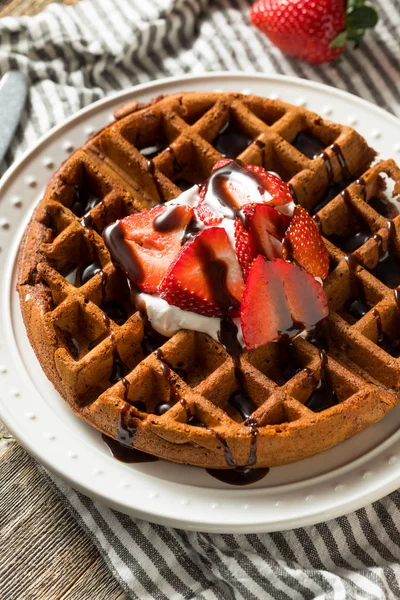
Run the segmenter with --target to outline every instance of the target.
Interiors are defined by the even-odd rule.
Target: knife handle
[[[2,78],[0,84],[0,129],[1,133],[0,140],[0,162],[4,157],[16,131],[26,99],[27,91],[27,86],[25,78],[21,72],[15,71],[9,71]]]

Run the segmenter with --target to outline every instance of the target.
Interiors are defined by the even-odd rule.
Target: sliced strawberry
[[[267,202],[274,206],[281,206],[292,202],[293,198],[288,185],[282,179],[260,166],[249,164],[243,164],[242,166],[248,171],[256,175],[261,184],[269,193],[273,199]],[[216,162],[212,169],[212,173],[232,162],[234,160],[227,157]]]
[[[242,163],[229,159],[222,159],[215,164],[210,179],[201,186],[200,193],[200,201],[196,209],[199,217],[206,225],[215,225],[220,223],[224,217],[234,218],[237,211],[245,205],[252,203],[268,204],[272,206],[282,206],[292,201],[292,197],[288,185],[275,175],[266,171],[261,167]]]
[[[279,262],[285,263],[284,285],[287,300],[294,326],[301,324],[309,331],[314,328],[316,324],[328,315],[328,304],[326,295],[320,283],[304,269],[294,264],[279,259]]]
[[[212,169],[212,173],[221,168],[224,167],[228,164],[234,160],[231,158],[224,158],[219,160],[214,164],[214,165]]]
[[[292,220],[286,234],[291,243],[293,257],[299,265],[303,267],[315,277],[327,278],[329,270],[329,258],[327,250],[314,221],[305,209],[298,205],[295,208]],[[285,253],[284,249],[284,258],[286,258]]]
[[[223,215],[217,216],[208,204],[202,201],[204,197],[206,189],[203,183],[202,189],[201,187],[200,192],[200,196],[201,200],[195,209],[196,213],[198,217],[204,224],[208,226],[212,226],[217,225],[221,223],[223,219]]]
[[[175,261],[171,265],[160,286],[161,295],[168,303],[179,307],[184,310],[192,311],[209,316],[222,316],[227,313],[234,314],[241,302],[244,286],[241,270],[225,230],[217,227],[211,227],[200,232],[194,239],[183,246]]]
[[[292,337],[304,329],[310,330],[320,321],[328,315],[327,299],[322,287],[317,281],[302,268],[281,259],[270,261],[259,255],[254,262],[249,272],[243,296],[241,311],[241,325],[246,348],[251,350],[284,336]]]
[[[116,223],[106,228],[103,235],[112,258],[143,291],[151,293],[156,291],[168,268],[181,250],[181,240],[188,225],[194,215],[193,209],[187,206],[157,206],[149,210],[127,216]]]
[[[273,206],[281,206],[289,203],[293,201],[293,198],[287,183],[277,176],[265,170],[263,167],[249,164],[245,164],[245,168],[256,176],[259,180],[261,184],[272,197],[272,199],[267,203]]]
[[[270,206],[263,204],[250,204],[243,207],[235,221],[235,245],[237,257],[245,278],[255,258],[260,254],[271,260],[282,256],[282,246],[281,241],[284,234],[286,221],[280,213]]]
[[[204,202],[204,199],[207,188],[207,181],[201,185],[199,193],[200,201],[196,209],[197,217],[202,221],[208,226],[219,225],[222,221],[223,217],[222,215],[218,216],[216,215],[208,204]],[[212,173],[213,173],[220,168],[225,167],[228,163],[232,162],[232,159],[221,159],[215,163],[212,169]]]

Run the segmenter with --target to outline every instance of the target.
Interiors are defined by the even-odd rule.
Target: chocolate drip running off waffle
[[[262,469],[298,460],[327,449],[382,418],[398,402],[400,386],[399,340],[400,336],[400,265],[399,218],[388,212],[383,173],[395,181],[395,193],[400,193],[400,172],[392,160],[369,167],[376,154],[353,129],[329,122],[301,107],[249,95],[231,94],[182,93],[156,99],[146,106],[133,102],[117,111],[118,118],[71,155],[53,177],[27,228],[20,250],[18,291],[28,336],[46,374],[77,415],[113,439],[155,456],[218,470],[233,468],[247,480],[256,480],[261,470],[249,475],[249,469]],[[240,355],[223,339],[225,345],[195,331],[180,331],[168,340],[155,333],[139,308],[124,274],[112,262],[101,235],[105,226],[133,212],[140,211],[177,196],[183,189],[207,179],[215,162],[235,149],[239,159],[279,173],[290,185],[294,200],[315,214],[330,255],[330,275],[324,284],[331,312],[318,331],[310,333],[307,339],[297,338],[283,354],[281,344],[273,343]],[[389,262],[392,275],[389,282],[384,275]]]

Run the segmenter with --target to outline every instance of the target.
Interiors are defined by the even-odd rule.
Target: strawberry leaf
[[[375,9],[370,6],[365,6],[365,0],[349,0],[347,4],[346,19],[346,29],[333,38],[329,44],[329,48],[343,48],[348,40],[354,42],[355,48],[359,47],[366,29],[375,27],[379,18]]]
[[[347,11],[347,18],[346,20],[348,29],[358,29],[374,28],[378,21],[378,15],[374,8],[367,6],[357,6]]]
[[[349,29],[347,33],[347,35],[348,39],[354,43],[354,48],[356,49],[360,46],[365,30],[363,29]]]
[[[329,43],[329,47],[332,48],[336,48],[340,47],[341,48],[345,46],[347,39],[347,31],[345,30],[340,33]]]
[[[347,10],[348,10],[355,7],[362,6],[365,4],[365,0],[348,0],[347,5]]]

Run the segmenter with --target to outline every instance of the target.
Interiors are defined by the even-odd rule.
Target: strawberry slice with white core
[[[149,210],[127,216],[106,228],[103,235],[113,261],[120,266],[132,281],[143,291],[153,293],[158,291],[158,287],[168,268],[181,250],[181,243],[187,227],[194,216],[193,209],[187,206],[157,206]]]
[[[195,238],[184,245],[176,259],[168,270],[160,286],[161,295],[169,304],[177,306],[184,310],[196,312],[208,316],[235,315],[241,302],[244,286],[241,270],[225,230],[218,227],[210,227],[197,234]]]
[[[212,226],[220,224],[223,220],[224,217],[220,214],[215,214],[212,208],[206,202],[200,201],[196,208],[195,207],[196,214],[199,220],[204,223],[205,226]],[[204,198],[205,192],[205,186],[200,191],[200,197]]]
[[[282,180],[279,176],[271,172],[267,171],[261,166],[246,164],[245,167],[250,173],[254,174],[264,188],[271,196],[271,200],[268,202],[271,206],[278,207],[291,203],[293,201],[293,197],[290,191],[288,184]]]
[[[271,260],[282,256],[282,245],[281,241],[287,226],[287,218],[282,215],[272,207],[264,204],[250,204],[243,207],[235,221],[235,246],[237,257],[245,278],[255,258],[260,254]]]
[[[329,256],[325,245],[320,235],[314,220],[304,208],[299,205],[295,207],[291,223],[285,235],[290,241],[292,249],[292,255],[296,262],[315,277],[326,278],[329,271]],[[284,251],[284,259],[286,254]]]
[[[200,192],[200,202],[196,210],[200,219],[207,225],[217,224],[224,218],[235,218],[237,211],[246,204],[255,203],[268,204],[272,206],[282,206],[292,202],[292,197],[288,185],[275,175],[266,171],[261,167],[247,164],[243,164],[239,161],[224,159],[215,164],[211,177],[202,185]]]
[[[328,315],[328,308],[327,299],[322,287],[313,277],[300,267],[280,259],[269,261],[260,254],[254,262],[249,272],[243,296],[241,311],[241,323],[246,349],[251,350],[284,336],[289,338],[296,335],[303,330],[310,330],[319,322]]]

